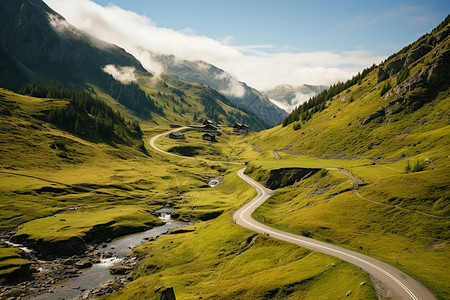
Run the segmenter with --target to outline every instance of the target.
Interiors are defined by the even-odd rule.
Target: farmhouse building
[[[236,134],[248,134],[250,130],[249,129],[248,125],[239,123],[236,123],[234,126],[233,132]]]
[[[210,131],[217,132],[218,128],[215,126],[211,124],[208,124],[204,125],[202,129],[204,130],[202,131]]]
[[[204,135],[203,133],[202,139],[208,141],[213,142],[217,142],[216,137],[214,134],[209,133],[205,133]]]
[[[185,139],[185,137],[184,133],[179,131],[174,131],[176,132],[172,132],[169,134],[169,138],[174,139]]]

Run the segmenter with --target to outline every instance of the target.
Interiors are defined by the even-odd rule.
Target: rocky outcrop
[[[23,245],[27,247],[35,250],[39,255],[39,257],[47,259],[52,259],[58,257],[65,257],[75,255],[79,255],[84,253],[88,250],[84,241],[84,240],[78,237],[72,237],[66,240],[54,241],[50,241],[36,240],[30,239],[28,235],[24,234],[19,234],[21,235],[16,235],[11,238],[11,242]]]
[[[365,125],[374,122],[382,122],[389,119],[392,116],[401,112],[412,112],[420,108],[425,104],[434,100],[439,92],[447,90],[450,85],[450,50],[435,55],[440,55],[433,64],[424,66],[404,81],[390,90],[384,97],[394,99],[366,118],[360,124]],[[418,51],[425,51],[419,47]]]
[[[406,59],[407,58],[403,57],[401,58],[385,64],[382,68],[381,66],[378,73],[378,83],[379,83],[387,79],[392,77],[398,73],[403,67],[406,60]]]
[[[283,168],[279,169],[275,169],[270,171],[269,177],[266,182],[265,186],[270,189],[276,189],[284,187],[290,185],[294,184],[299,181],[307,178],[318,172],[318,171],[322,169],[316,168]]]
[[[175,294],[173,288],[171,287],[167,287],[161,286],[163,287],[159,287],[155,288],[155,292],[158,294],[160,294],[160,299],[163,300],[176,300]]]
[[[5,274],[0,274],[0,282],[7,283],[16,282],[20,281],[25,280],[31,277],[33,271],[31,268],[31,261],[30,263],[17,266],[15,266],[13,271]],[[2,271],[2,268],[0,268],[0,271]]]
[[[407,67],[410,69],[416,65],[420,59],[429,53],[438,45],[446,40],[450,34],[450,27],[446,27],[438,33],[432,36],[425,35],[420,41],[414,45],[410,45],[403,50],[398,53],[397,59],[386,62],[380,66],[379,71],[377,77],[379,83],[389,78],[393,77],[401,70],[405,67]],[[408,47],[412,47],[411,49],[407,49]],[[400,53],[404,51],[406,53]]]

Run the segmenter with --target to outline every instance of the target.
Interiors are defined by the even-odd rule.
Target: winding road
[[[273,195],[274,191],[266,188],[243,173],[245,168],[238,171],[238,176],[254,188],[258,192],[257,196],[248,203],[234,213],[233,218],[236,224],[262,234],[267,234],[271,237],[291,243],[319,252],[333,256],[350,263],[360,268],[365,271],[378,281],[386,293],[388,297],[394,300],[399,299],[428,300],[437,299],[431,292],[420,283],[408,275],[392,266],[381,261],[360,253],[337,246],[273,228],[257,221],[252,218],[252,213],[268,199]],[[185,158],[186,157],[163,151],[154,145],[154,141],[158,138],[174,131],[185,129],[184,127],[154,136],[150,141],[150,146],[157,151],[167,154]]]

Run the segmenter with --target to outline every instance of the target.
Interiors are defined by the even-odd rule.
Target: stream
[[[131,253],[131,248],[139,245],[145,242],[147,238],[154,238],[166,233],[171,229],[185,226],[185,224],[166,219],[167,223],[165,225],[148,230],[144,232],[134,234],[119,238],[107,244],[107,246],[99,249],[102,253],[115,252],[113,257],[101,259],[99,263],[93,264],[93,266],[82,270],[82,272],[79,276],[61,281],[54,285],[50,292],[34,296],[30,299],[71,299],[76,297],[86,290],[91,290],[108,281],[117,278],[117,276],[110,275],[110,268],[121,263],[124,257]]]

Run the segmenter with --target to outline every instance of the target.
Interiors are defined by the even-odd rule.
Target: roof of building
[[[183,136],[184,134],[185,133],[178,131],[174,131],[176,132],[172,132],[171,134],[177,136]]]
[[[214,128],[212,129],[217,130],[217,127],[211,124],[207,124],[203,127],[206,128]]]

